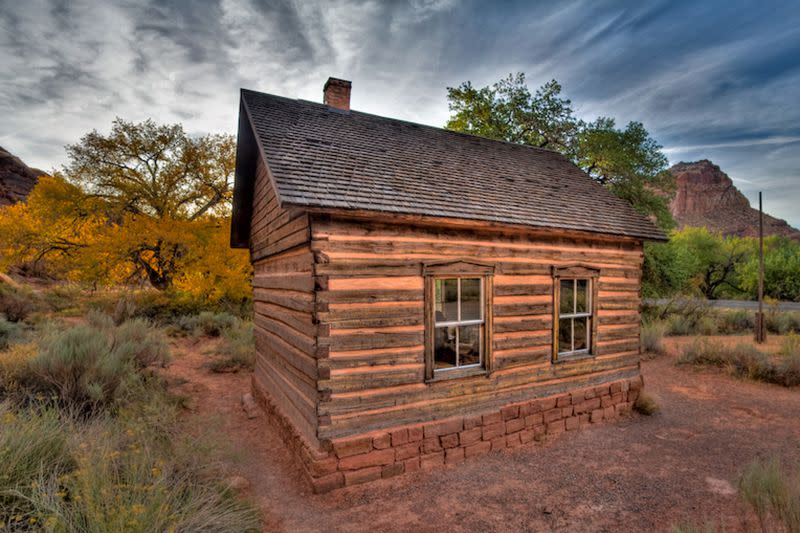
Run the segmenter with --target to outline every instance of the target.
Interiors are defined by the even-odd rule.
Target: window
[[[434,371],[456,368],[482,366],[483,362],[483,351],[482,340],[485,334],[483,283],[482,278],[439,278],[434,280],[434,352],[433,357]]]
[[[585,354],[589,352],[592,314],[591,309],[591,298],[589,290],[590,279],[560,279],[558,330],[558,356]]]
[[[553,355],[554,362],[595,353],[596,329],[595,319],[596,289],[599,270],[580,266],[554,268],[554,294]]]
[[[445,262],[424,265],[426,312],[425,343],[426,353],[426,379],[433,380],[484,373],[490,368],[491,320],[492,266],[464,261]]]

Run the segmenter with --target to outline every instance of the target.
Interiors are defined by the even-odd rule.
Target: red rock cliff
[[[692,226],[703,226],[725,235],[756,236],[758,231],[758,210],[751,207],[746,197],[733,185],[732,181],[719,167],[707,159],[690,163],[681,162],[671,167],[670,172],[675,176],[677,188],[676,194],[671,203],[671,211],[679,227]],[[800,231],[788,225],[786,221],[764,214],[764,228],[766,236],[775,234],[800,239]]]
[[[26,199],[37,182],[39,176],[45,173],[37,169],[33,169],[29,167],[18,158],[0,147],[0,206],[11,204]]]

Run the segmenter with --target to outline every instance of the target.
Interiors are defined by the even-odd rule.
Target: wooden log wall
[[[370,222],[326,215],[311,215],[311,249],[315,256],[316,316],[318,323],[319,415],[318,437],[324,440],[388,427],[491,409],[511,402],[635,376],[639,373],[639,316],[642,243],[631,239],[601,239],[549,232],[532,238],[532,233],[461,228],[456,229],[408,224]],[[458,258],[495,264],[493,312],[493,373],[486,375],[425,383],[424,377],[424,315],[422,263]],[[551,364],[553,295],[552,266],[578,263],[599,269],[597,356]]]
[[[253,379],[255,386],[266,392],[276,406],[309,444],[317,446],[317,397],[316,326],[313,319],[314,302],[313,254],[310,249],[310,230],[308,213],[283,209],[279,205],[266,167],[260,159],[257,165],[251,237],[251,258],[254,269],[253,289],[254,295],[254,332],[257,354]]]

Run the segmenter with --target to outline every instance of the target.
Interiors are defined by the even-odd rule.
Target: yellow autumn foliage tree
[[[220,135],[195,138],[187,136],[180,125],[159,126],[151,121],[135,124],[116,119],[108,136],[93,131],[67,150],[71,163],[64,167],[67,176],[43,176],[25,203],[0,208],[0,270],[16,269],[92,285],[148,285],[162,291],[174,291],[208,302],[228,301],[241,302],[250,297],[250,266],[247,251],[231,249],[229,243],[230,227],[229,214],[235,151],[235,144],[231,136]]]

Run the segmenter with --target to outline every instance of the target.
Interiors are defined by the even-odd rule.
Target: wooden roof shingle
[[[247,246],[250,211],[246,203],[252,199],[252,165],[242,158],[251,157],[254,147],[243,146],[250,136],[265,159],[275,180],[282,206],[357,210],[476,220],[544,228],[558,228],[664,241],[664,233],[632,207],[601,186],[562,155],[549,150],[508,143],[354,111],[343,111],[313,102],[291,99],[242,89],[241,96],[239,140],[232,245]]]

